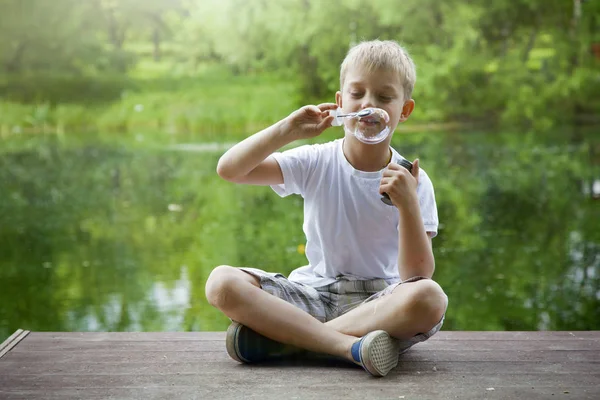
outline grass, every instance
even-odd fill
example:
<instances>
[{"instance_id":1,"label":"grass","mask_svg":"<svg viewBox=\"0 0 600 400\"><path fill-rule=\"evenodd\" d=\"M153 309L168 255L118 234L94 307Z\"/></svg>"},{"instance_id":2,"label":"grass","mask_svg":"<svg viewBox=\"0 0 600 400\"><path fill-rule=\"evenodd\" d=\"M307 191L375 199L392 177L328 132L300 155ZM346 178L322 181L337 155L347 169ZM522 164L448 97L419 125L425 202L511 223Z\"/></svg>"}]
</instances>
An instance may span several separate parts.
<instances>
[{"instance_id":1,"label":"grass","mask_svg":"<svg viewBox=\"0 0 600 400\"><path fill-rule=\"evenodd\" d=\"M17 133L52 133L102 131L115 132L161 132L173 135L180 134L192 134L204 140L234 140L260 129L287 115L297 107L296 89L293 83L269 76L235 76L225 71L212 69L197 76L181 76L165 78L156 68L146 75L135 70L116 98L107 101L93 102L56 100L56 96L44 98L31 89L34 98L20 99L9 96L0 99L0 133L5 136ZM52 82L45 82L45 87L52 87ZM116 88L110 86L109 90L112 94ZM56 84L63 82L62 78L56 80ZM13 89L20 86L12 84ZM81 87L90 87L83 83Z\"/></svg>"}]
</instances>

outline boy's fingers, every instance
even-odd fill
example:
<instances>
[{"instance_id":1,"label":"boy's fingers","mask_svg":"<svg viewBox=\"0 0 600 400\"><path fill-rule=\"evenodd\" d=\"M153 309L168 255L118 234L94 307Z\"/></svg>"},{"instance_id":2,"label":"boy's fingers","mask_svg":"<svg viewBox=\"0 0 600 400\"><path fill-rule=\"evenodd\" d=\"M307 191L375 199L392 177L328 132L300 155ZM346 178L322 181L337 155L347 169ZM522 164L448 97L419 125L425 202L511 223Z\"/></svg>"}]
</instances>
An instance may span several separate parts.
<instances>
[{"instance_id":1,"label":"boy's fingers","mask_svg":"<svg viewBox=\"0 0 600 400\"><path fill-rule=\"evenodd\" d=\"M413 163L412 174L415 178L418 178L419 172L419 158L415 159Z\"/></svg>"},{"instance_id":2,"label":"boy's fingers","mask_svg":"<svg viewBox=\"0 0 600 400\"><path fill-rule=\"evenodd\" d=\"M321 111L318 107L313 105L308 105L310 106L306 106L305 110L310 114L312 114L316 115L321 113Z\"/></svg>"},{"instance_id":3,"label":"boy's fingers","mask_svg":"<svg viewBox=\"0 0 600 400\"><path fill-rule=\"evenodd\" d=\"M386 170L400 170L401 166L396 163L392 162L386 166Z\"/></svg>"},{"instance_id":4,"label":"boy's fingers","mask_svg":"<svg viewBox=\"0 0 600 400\"><path fill-rule=\"evenodd\" d=\"M398 173L396 172L399 171L405 170L407 169L395 163L390 163L384 170L383 175L386 176L392 176Z\"/></svg>"},{"instance_id":5,"label":"boy's fingers","mask_svg":"<svg viewBox=\"0 0 600 400\"><path fill-rule=\"evenodd\" d=\"M390 186L388 182L383 182L383 180L379 187L379 193L382 194L388 192L390 188Z\"/></svg>"},{"instance_id":6,"label":"boy's fingers","mask_svg":"<svg viewBox=\"0 0 600 400\"><path fill-rule=\"evenodd\" d=\"M322 103L317 106L321 111L325 111L334 109L338 108L338 105L334 103Z\"/></svg>"},{"instance_id":7,"label":"boy's fingers","mask_svg":"<svg viewBox=\"0 0 600 400\"><path fill-rule=\"evenodd\" d=\"M329 116L325 118L317 125L317 129L320 131L322 131L332 126L331 125L331 124L334 118L331 116Z\"/></svg>"},{"instance_id":8,"label":"boy's fingers","mask_svg":"<svg viewBox=\"0 0 600 400\"><path fill-rule=\"evenodd\" d=\"M385 168L382 175L384 177L391 177L396 175L396 171L398 171L398 169L394 168L389 168L389 165L388 168Z\"/></svg>"}]
</instances>

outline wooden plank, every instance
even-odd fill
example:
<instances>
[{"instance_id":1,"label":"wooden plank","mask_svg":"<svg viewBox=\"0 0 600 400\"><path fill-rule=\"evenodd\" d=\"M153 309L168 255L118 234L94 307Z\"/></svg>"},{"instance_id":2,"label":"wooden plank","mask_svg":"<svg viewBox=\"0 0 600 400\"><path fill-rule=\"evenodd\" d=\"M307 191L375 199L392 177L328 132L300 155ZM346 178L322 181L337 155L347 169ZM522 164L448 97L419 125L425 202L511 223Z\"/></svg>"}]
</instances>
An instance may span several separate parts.
<instances>
[{"instance_id":1,"label":"wooden plank","mask_svg":"<svg viewBox=\"0 0 600 400\"><path fill-rule=\"evenodd\" d=\"M157 351L167 351L175 353L179 351L223 351L225 347L225 340L217 340L193 342L185 341L170 341L166 342L156 341L132 342L126 341L112 342L114 341L74 342L63 340L59 341L53 340L39 340L35 341L28 338L27 342L21 345L19 351L39 350L48 351L60 350L64 346L71 346L79 348L93 349L99 347L108 352L116 351L120 352L126 347L148 352ZM499 341L501 340L469 342L436 341L428 340L413 347L409 354L416 349L423 349L439 351L449 351L453 350L468 351L493 351L499 349L506 351L554 350L559 351L600 351L600 343L588 340L530 341Z\"/></svg>"},{"instance_id":2,"label":"wooden plank","mask_svg":"<svg viewBox=\"0 0 600 400\"><path fill-rule=\"evenodd\" d=\"M0 344L0 353L2 353L18 336L20 336L23 331L22 329L18 329L4 341Z\"/></svg>"},{"instance_id":3,"label":"wooden plank","mask_svg":"<svg viewBox=\"0 0 600 400\"><path fill-rule=\"evenodd\" d=\"M184 387L178 386L151 388L142 387L130 388L126 387L96 388L59 388L50 392L40 389L29 388L19 391L0 389L0 398L7 400L53 399L105 399L109 398L149 400L170 398L171 399L209 399L232 400L247 399L268 400L295 399L311 400L334 399L356 400L373 399L404 399L408 400L421 399L521 399L534 400L561 399L596 400L600 398L600 388L581 388L570 384L559 388L545 387L535 387L515 388L503 386L497 387L492 391L480 385L475 387L440 387L432 385L424 385L420 387L398 384L394 387L384 386L377 389L364 389L355 385L334 388L324 387L315 388L307 387L296 387L288 391L286 386L239 387L234 385L219 387L211 384L193 387Z\"/></svg>"},{"instance_id":4,"label":"wooden plank","mask_svg":"<svg viewBox=\"0 0 600 400\"><path fill-rule=\"evenodd\" d=\"M45 341L49 339L76 341L159 341L163 342L174 341L225 341L225 332L31 332L28 341ZM503 332L489 331L442 331L432 337L429 341L482 341L501 340L510 341L533 340L538 341L568 339L580 339L596 341L600 342L600 331L507 331Z\"/></svg>"},{"instance_id":5,"label":"wooden plank","mask_svg":"<svg viewBox=\"0 0 600 400\"><path fill-rule=\"evenodd\" d=\"M208 363L216 361L224 361L235 362L228 357L223 343L218 343L214 348L172 353L159 351L136 352L109 351L98 353L94 353L92 358L89 352L84 351L76 352L49 351L39 352L11 352L5 356L4 362L13 362L23 365L31 363L87 363L91 362L115 364L119 363L154 362L191 362L202 360ZM508 350L500 352L488 350L473 351L469 349L461 350L441 350L431 351L420 345L401 356L401 362L410 361L444 362L455 361L460 362L475 361L500 362L508 361L553 362L600 362L600 352L574 350L564 351Z\"/></svg>"},{"instance_id":6,"label":"wooden plank","mask_svg":"<svg viewBox=\"0 0 600 400\"><path fill-rule=\"evenodd\" d=\"M353 384L362 389L377 389L383 386L396 385L439 385L456 388L461 387L551 387L558 388L565 386L599 388L600 374L567 374L563 375L547 374L469 374L449 372L439 373L431 371L407 374L394 370L384 379L375 379L360 368L272 367L256 367L240 366L236 368L205 370L192 373L168 373L136 375L132 374L122 375L117 374L105 375L94 374L74 375L57 374L35 375L0 375L0 387L16 389L43 388L49 391L62 388L113 387L147 387L196 386L213 385L217 387L231 385L244 385L248 388L259 386L275 386L286 388L311 387L315 388L332 387L342 388Z\"/></svg>"},{"instance_id":7,"label":"wooden plank","mask_svg":"<svg viewBox=\"0 0 600 400\"><path fill-rule=\"evenodd\" d=\"M200 377L213 375L213 370L225 371L232 370L237 367L233 360L208 361L199 357L196 361L176 362L167 360L156 362L131 362L114 364L110 363L98 363L93 360L80 363L54 363L48 362L23 365L17 362L4 361L0 366L0 374L9 376L26 375L118 375L134 375L167 374L173 371L183 374L191 374L195 373ZM479 361L408 361L404 360L395 369L396 373L427 373L431 371L440 373L444 372L481 375L495 374L500 375L523 374L551 374L559 376L573 374L600 374L600 362L527 362L505 361L501 362ZM273 363L263 366L270 369L276 366L281 368L296 367L317 368L330 367L345 368L349 367L356 368L353 364L344 365L345 361L329 360L298 360L297 362Z\"/></svg>"},{"instance_id":8,"label":"wooden plank","mask_svg":"<svg viewBox=\"0 0 600 400\"><path fill-rule=\"evenodd\" d=\"M74 341L63 339L48 339L46 340L27 340L21 343L14 351L28 352L33 351L37 352L52 351L76 351L84 349L91 352L121 351L130 352L142 352L160 351L165 352L198 351L200 346L216 346L221 348L225 345L223 341L165 341ZM471 350L486 350L505 351L517 348L525 350L532 350L595 351L600 351L600 341L590 339L568 340L546 340L542 341L528 340L517 341L511 340L481 340L469 342L448 340L440 341L428 341L417 345L421 347L426 347L433 351L442 349L447 350L461 350L467 348Z\"/></svg>"},{"instance_id":9,"label":"wooden plank","mask_svg":"<svg viewBox=\"0 0 600 400\"><path fill-rule=\"evenodd\" d=\"M482 341L495 340L533 340L538 341L543 340L572 339L587 339L600 341L600 331L440 331L429 340L472 341L484 340Z\"/></svg>"},{"instance_id":10,"label":"wooden plank","mask_svg":"<svg viewBox=\"0 0 600 400\"><path fill-rule=\"evenodd\" d=\"M13 348L31 332L19 329L16 331L0 345L0 359L6 354Z\"/></svg>"},{"instance_id":11,"label":"wooden plank","mask_svg":"<svg viewBox=\"0 0 600 400\"><path fill-rule=\"evenodd\" d=\"M311 399L334 398L357 399L396 399L400 398L473 399L518 398L535 399L559 398L600 399L600 332L442 332L403 355L399 366L383 379L374 379L353 364L336 360L315 359L256 365L241 365L229 359L225 351L224 333L41 333L33 332L0 360L0 399L130 398L135 399L190 398L249 399Z\"/></svg>"},{"instance_id":12,"label":"wooden plank","mask_svg":"<svg viewBox=\"0 0 600 400\"><path fill-rule=\"evenodd\" d=\"M125 341L129 342L142 341L158 341L162 342L177 341L225 341L225 332L31 332L28 341L66 340L74 342L79 341L87 342L88 341Z\"/></svg>"}]
</instances>

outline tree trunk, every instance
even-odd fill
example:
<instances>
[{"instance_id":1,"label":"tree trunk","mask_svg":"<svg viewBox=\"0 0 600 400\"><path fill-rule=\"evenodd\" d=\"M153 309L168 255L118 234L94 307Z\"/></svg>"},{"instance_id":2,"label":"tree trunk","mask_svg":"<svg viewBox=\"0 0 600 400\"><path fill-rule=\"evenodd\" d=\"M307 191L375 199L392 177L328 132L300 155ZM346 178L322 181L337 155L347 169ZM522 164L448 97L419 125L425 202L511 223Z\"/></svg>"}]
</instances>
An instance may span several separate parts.
<instances>
[{"instance_id":1,"label":"tree trunk","mask_svg":"<svg viewBox=\"0 0 600 400\"><path fill-rule=\"evenodd\" d=\"M299 73L303 83L302 90L307 100L314 98L318 98L323 95L323 85L317 73L317 60L310 55L310 49L308 45L303 45L299 50L299 63L300 69Z\"/></svg>"},{"instance_id":2,"label":"tree trunk","mask_svg":"<svg viewBox=\"0 0 600 400\"><path fill-rule=\"evenodd\" d=\"M21 68L22 60L25 50L26 46L25 42L20 42L17 47L11 59L5 63L5 68L4 68L7 73L11 73L18 72Z\"/></svg>"},{"instance_id":3,"label":"tree trunk","mask_svg":"<svg viewBox=\"0 0 600 400\"><path fill-rule=\"evenodd\" d=\"M305 98L303 101L308 101L311 99L320 97L323 93L323 85L317 73L317 61L314 57L310 55L310 44L306 43L298 49L299 55L299 73L302 84L301 92ZM311 6L310 1L308 0L303 0L302 4L304 11L304 21L308 18Z\"/></svg>"},{"instance_id":4,"label":"tree trunk","mask_svg":"<svg viewBox=\"0 0 600 400\"><path fill-rule=\"evenodd\" d=\"M579 31L579 25L581 18L581 0L573 0L573 13L571 21L570 33L571 39L571 54L569 70L569 75L572 75L575 70L579 64L579 55L580 47L578 31Z\"/></svg>"},{"instance_id":5,"label":"tree trunk","mask_svg":"<svg viewBox=\"0 0 600 400\"><path fill-rule=\"evenodd\" d=\"M522 62L525 63L528 61L531 50L532 50L536 40L539 29L539 25L537 24L536 24L531 32L524 52L522 58Z\"/></svg>"},{"instance_id":6,"label":"tree trunk","mask_svg":"<svg viewBox=\"0 0 600 400\"><path fill-rule=\"evenodd\" d=\"M507 55L510 45L510 39L512 35L512 31L513 29L511 21L506 21L506 22L503 27L501 32L503 39L501 51L501 58L503 58Z\"/></svg>"},{"instance_id":7,"label":"tree trunk","mask_svg":"<svg viewBox=\"0 0 600 400\"><path fill-rule=\"evenodd\" d=\"M161 51L160 46L161 42L160 29L157 25L153 29L153 58L155 62L159 62L161 58Z\"/></svg>"},{"instance_id":8,"label":"tree trunk","mask_svg":"<svg viewBox=\"0 0 600 400\"><path fill-rule=\"evenodd\" d=\"M108 10L108 20L109 38L111 43L117 50L121 50L123 46L125 39L125 28L120 29L119 24L115 15L115 12L113 8Z\"/></svg>"}]
</instances>

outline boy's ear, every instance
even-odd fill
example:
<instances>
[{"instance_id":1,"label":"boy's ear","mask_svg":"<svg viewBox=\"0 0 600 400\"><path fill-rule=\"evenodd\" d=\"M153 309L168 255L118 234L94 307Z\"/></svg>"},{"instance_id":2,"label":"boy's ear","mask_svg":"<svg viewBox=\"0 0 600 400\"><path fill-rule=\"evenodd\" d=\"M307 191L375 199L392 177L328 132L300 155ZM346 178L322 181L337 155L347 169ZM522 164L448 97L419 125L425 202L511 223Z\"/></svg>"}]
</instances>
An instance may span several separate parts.
<instances>
[{"instance_id":1,"label":"boy's ear","mask_svg":"<svg viewBox=\"0 0 600 400\"><path fill-rule=\"evenodd\" d=\"M412 99L410 99L404 103L402 110L401 116L399 122L405 122L411 114L413 112L415 105L415 101Z\"/></svg>"},{"instance_id":2,"label":"boy's ear","mask_svg":"<svg viewBox=\"0 0 600 400\"><path fill-rule=\"evenodd\" d=\"M335 95L336 104L341 108L342 108L342 96L341 91L337 91Z\"/></svg>"}]
</instances>

